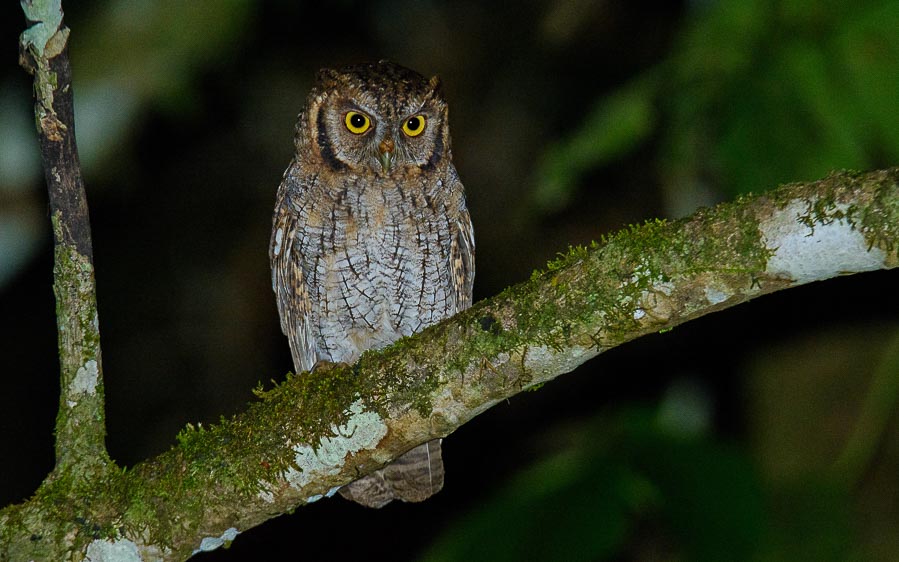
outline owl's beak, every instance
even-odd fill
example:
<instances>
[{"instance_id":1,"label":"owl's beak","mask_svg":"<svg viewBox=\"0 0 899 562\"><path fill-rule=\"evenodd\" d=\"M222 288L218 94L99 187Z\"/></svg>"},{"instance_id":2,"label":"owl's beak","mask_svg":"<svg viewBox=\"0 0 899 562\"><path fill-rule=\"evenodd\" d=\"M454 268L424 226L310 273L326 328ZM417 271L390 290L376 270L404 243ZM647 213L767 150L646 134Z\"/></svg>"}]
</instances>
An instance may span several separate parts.
<instances>
[{"instance_id":1,"label":"owl's beak","mask_svg":"<svg viewBox=\"0 0 899 562\"><path fill-rule=\"evenodd\" d=\"M393 140L389 138L385 138L380 142L378 147L379 149L380 155L379 159L384 173L389 172L393 164L395 145Z\"/></svg>"}]
</instances>

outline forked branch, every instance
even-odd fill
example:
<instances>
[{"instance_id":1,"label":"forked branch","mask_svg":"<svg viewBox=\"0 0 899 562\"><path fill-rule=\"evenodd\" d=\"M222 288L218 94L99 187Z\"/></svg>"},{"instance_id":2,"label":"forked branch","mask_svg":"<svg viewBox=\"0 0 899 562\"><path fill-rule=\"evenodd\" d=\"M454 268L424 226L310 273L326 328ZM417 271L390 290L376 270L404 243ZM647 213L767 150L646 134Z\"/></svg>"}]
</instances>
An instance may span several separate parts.
<instances>
[{"instance_id":1,"label":"forked branch","mask_svg":"<svg viewBox=\"0 0 899 562\"><path fill-rule=\"evenodd\" d=\"M55 278L62 370L62 389L57 430L57 468L29 501L0 510L0 560L91 558L95 560L181 560L200 550L213 549L261 522L333 493L338 487L385 464L415 445L446 435L496 403L564 373L612 347L774 291L844 274L897 267L899 260L899 167L864 174L839 173L820 181L784 186L764 195L742 198L675 222L656 221L624 230L589 248L574 248L544 271L446 321L379 352L365 353L358 363L290 377L241 414L209 428L187 428L170 451L123 472L109 462L104 447L103 390L87 209L75 146L65 28L58 2L22 3L33 26L22 36L23 62L35 76L36 110L50 198L56 248Z\"/></svg>"}]
</instances>

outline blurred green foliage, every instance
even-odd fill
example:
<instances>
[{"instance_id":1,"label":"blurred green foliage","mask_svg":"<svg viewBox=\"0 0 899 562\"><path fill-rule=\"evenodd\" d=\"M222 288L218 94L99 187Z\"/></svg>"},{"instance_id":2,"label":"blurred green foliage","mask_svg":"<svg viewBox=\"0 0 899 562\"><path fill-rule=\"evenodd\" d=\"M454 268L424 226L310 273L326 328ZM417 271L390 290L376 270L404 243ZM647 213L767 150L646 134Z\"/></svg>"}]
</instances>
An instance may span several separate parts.
<instances>
[{"instance_id":1,"label":"blurred green foliage","mask_svg":"<svg viewBox=\"0 0 899 562\"><path fill-rule=\"evenodd\" d=\"M611 419L602 418L556 432L558 451L524 470L485 503L446 530L425 556L425 560L618 560L623 553L669 559L677 552L691 560L750 560L760 549L767 521L762 488L752 463L741 451L702 436L675 433L651 411L643 409L625 409Z\"/></svg>"},{"instance_id":2,"label":"blurred green foliage","mask_svg":"<svg viewBox=\"0 0 899 562\"><path fill-rule=\"evenodd\" d=\"M171 0L149 3L136 0L120 0L103 4L79 26L79 33L92 40L76 43L72 55L81 79L88 83L94 80L114 80L116 84L141 100L152 101L164 107L183 107L194 98L192 91L198 75L197 69L226 64L229 54L239 48L241 33L252 25L253 3L237 0L201 0L184 3Z\"/></svg>"},{"instance_id":3,"label":"blurred green foliage","mask_svg":"<svg viewBox=\"0 0 899 562\"><path fill-rule=\"evenodd\" d=\"M657 164L661 182L669 189L683 189L684 185L709 182L725 196L770 188L793 179L821 177L834 168L873 168L899 162L899 31L899 3L892 0L853 2L806 0L727 0L701 4L682 30L668 58L628 84L596 101L588 117L565 139L547 148L538 170L534 198L538 208L556 212L570 200L584 173L621 157L653 138L659 142Z\"/></svg>"},{"instance_id":4,"label":"blurred green foliage","mask_svg":"<svg viewBox=\"0 0 899 562\"><path fill-rule=\"evenodd\" d=\"M654 97L657 86L652 77L645 77L600 100L590 111L576 134L564 140L549 144L542 157L538 170L539 178L534 191L535 201L540 208L549 211L557 211L568 202L571 193L585 172L608 163L632 150L648 137L656 126L658 118L654 106Z\"/></svg>"},{"instance_id":5,"label":"blurred green foliage","mask_svg":"<svg viewBox=\"0 0 899 562\"><path fill-rule=\"evenodd\" d=\"M195 92L198 79L212 67L226 65L229 54L239 48L241 35L252 25L253 3L236 0L219 1L201 0L186 3L169 0L149 3L136 0L120 0L101 4L82 22L77 22L78 35L91 40L72 42L72 64L75 69L76 107L80 153L83 164L93 175L105 170L100 164L122 143L129 141L136 126L148 109L184 113L200 101Z\"/></svg>"}]
</instances>

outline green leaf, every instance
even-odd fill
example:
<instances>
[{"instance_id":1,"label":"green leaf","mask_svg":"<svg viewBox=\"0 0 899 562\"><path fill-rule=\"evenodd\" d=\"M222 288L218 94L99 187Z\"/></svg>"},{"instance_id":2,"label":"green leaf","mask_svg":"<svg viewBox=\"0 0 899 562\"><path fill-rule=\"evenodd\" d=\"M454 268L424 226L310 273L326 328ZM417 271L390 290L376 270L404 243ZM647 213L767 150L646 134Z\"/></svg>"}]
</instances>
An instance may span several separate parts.
<instances>
[{"instance_id":1,"label":"green leaf","mask_svg":"<svg viewBox=\"0 0 899 562\"><path fill-rule=\"evenodd\" d=\"M670 529L676 541L687 554L686 559L695 561L750 560L757 554L764 538L766 515L762 488L752 464L746 455L735 448L703 440L681 439L658 435L635 441L633 461L636 469L650 481L658 492L661 521Z\"/></svg>"},{"instance_id":2,"label":"green leaf","mask_svg":"<svg viewBox=\"0 0 899 562\"><path fill-rule=\"evenodd\" d=\"M590 461L578 452L569 451L545 459L518 475L507 487L476 510L448 528L425 556L425 560L489 560L493 561L542 560L594 560L608 558L620 548L630 527L628 511L646 495L645 487L623 468L607 462Z\"/></svg>"},{"instance_id":3,"label":"green leaf","mask_svg":"<svg viewBox=\"0 0 899 562\"><path fill-rule=\"evenodd\" d=\"M254 4L238 0L218 1L214 0L142 2L135 0L119 0L118 2L104 3L82 23L76 23L79 40L72 42L72 65L79 71L74 75L76 113L78 120L79 150L83 166L91 174L115 172L101 165L126 142L149 107L182 114L195 107L195 88L200 77L212 67L226 63L230 53L240 46L240 39L253 21Z\"/></svg>"},{"instance_id":4,"label":"green leaf","mask_svg":"<svg viewBox=\"0 0 899 562\"><path fill-rule=\"evenodd\" d=\"M867 139L868 148L885 162L894 163L899 159L899 112L896 107L899 102L899 29L899 2L887 2L864 12L844 24L834 42L834 55L842 80L852 95L860 115L860 119L870 135Z\"/></svg>"},{"instance_id":5,"label":"green leaf","mask_svg":"<svg viewBox=\"0 0 899 562\"><path fill-rule=\"evenodd\" d=\"M538 164L536 185L531 197L537 207L544 212L558 211L567 204L580 178L585 172L605 164L629 152L647 137L655 127L657 119L654 107L656 88L655 80L649 76L630 84L613 94L597 101L576 131L567 139L550 145Z\"/></svg>"},{"instance_id":6,"label":"green leaf","mask_svg":"<svg viewBox=\"0 0 899 562\"><path fill-rule=\"evenodd\" d=\"M820 176L835 168L867 168L899 160L899 112L895 110L899 87L899 5L887 0L850 3L803 0L724 0L699 11L676 44L675 54L668 60L662 98L666 123L662 149L662 175L670 189L687 182L702 183L712 178L719 189L735 194L763 190L797 178Z\"/></svg>"},{"instance_id":7,"label":"green leaf","mask_svg":"<svg viewBox=\"0 0 899 562\"><path fill-rule=\"evenodd\" d=\"M658 426L656 413L631 408L611 420L592 421L551 435L550 442L571 442L563 451L550 455L514 477L506 487L448 527L426 555L425 560L595 560L620 559L633 545L660 539L650 531L661 527L667 530L659 536L691 560L748 560L760 550L766 516L760 486L749 458L730 447L699 439L685 439L673 436Z\"/></svg>"}]
</instances>

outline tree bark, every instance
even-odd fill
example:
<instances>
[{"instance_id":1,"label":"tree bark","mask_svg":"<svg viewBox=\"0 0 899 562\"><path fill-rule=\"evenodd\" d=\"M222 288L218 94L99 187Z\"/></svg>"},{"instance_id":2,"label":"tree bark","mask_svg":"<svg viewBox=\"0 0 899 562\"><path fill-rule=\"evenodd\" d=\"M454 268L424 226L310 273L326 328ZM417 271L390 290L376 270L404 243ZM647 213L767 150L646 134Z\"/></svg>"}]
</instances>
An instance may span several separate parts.
<instances>
[{"instance_id":1,"label":"tree bark","mask_svg":"<svg viewBox=\"0 0 899 562\"><path fill-rule=\"evenodd\" d=\"M52 2L23 2L26 18L33 24L20 37L20 63L34 78L35 114L45 178L47 184L54 239L54 276L61 385L59 410L56 422L56 465L53 478L90 479L97 471L104 472L110 463L105 447L105 422L104 391L90 225L87 202L79 161L75 136L71 69L68 57L69 30L63 23L59 0Z\"/></svg>"}]
</instances>

